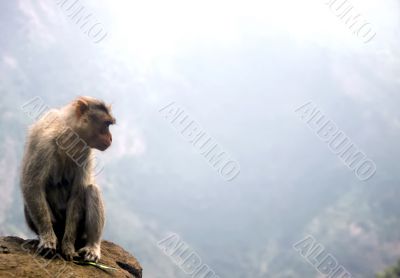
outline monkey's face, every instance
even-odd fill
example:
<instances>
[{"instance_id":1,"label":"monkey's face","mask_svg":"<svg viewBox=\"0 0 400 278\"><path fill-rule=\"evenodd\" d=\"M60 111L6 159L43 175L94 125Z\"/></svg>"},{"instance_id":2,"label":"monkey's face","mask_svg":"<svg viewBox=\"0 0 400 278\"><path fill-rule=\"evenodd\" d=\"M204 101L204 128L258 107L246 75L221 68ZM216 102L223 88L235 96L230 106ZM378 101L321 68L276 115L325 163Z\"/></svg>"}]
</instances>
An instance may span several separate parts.
<instances>
[{"instance_id":1,"label":"monkey's face","mask_svg":"<svg viewBox=\"0 0 400 278\"><path fill-rule=\"evenodd\" d=\"M88 143L88 145L92 148L99 149L97 150L104 151L111 146L112 142L112 135L108 127L112 124L112 120L106 120L96 119L98 120L93 120L92 124L91 124L93 128L91 136L91 138Z\"/></svg>"},{"instance_id":2,"label":"monkey's face","mask_svg":"<svg viewBox=\"0 0 400 278\"><path fill-rule=\"evenodd\" d=\"M89 114L89 125L91 129L90 139L88 141L88 145L92 148L97 149L101 151L104 151L111 146L112 142L112 135L109 129L110 125L114 124L115 120L112 116L105 112L101 113L95 113Z\"/></svg>"},{"instance_id":3,"label":"monkey's face","mask_svg":"<svg viewBox=\"0 0 400 278\"><path fill-rule=\"evenodd\" d=\"M79 114L78 117L82 124L80 125L81 135L86 142L89 146L89 147L104 151L111 146L112 140L112 135L109 129L110 125L115 124L116 121L114 117L111 115L110 108L100 104L86 103L88 102L85 98L86 102L85 104L78 104ZM79 105L84 105L83 109Z\"/></svg>"}]
</instances>

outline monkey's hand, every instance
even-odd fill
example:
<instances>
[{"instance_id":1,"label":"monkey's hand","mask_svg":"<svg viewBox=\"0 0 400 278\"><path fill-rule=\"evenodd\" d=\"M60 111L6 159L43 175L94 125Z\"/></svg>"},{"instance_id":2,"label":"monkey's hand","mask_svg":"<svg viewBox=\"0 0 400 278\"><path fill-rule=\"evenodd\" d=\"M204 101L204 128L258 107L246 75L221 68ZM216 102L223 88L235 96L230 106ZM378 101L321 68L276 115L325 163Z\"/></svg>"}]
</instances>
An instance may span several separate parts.
<instances>
[{"instance_id":1,"label":"monkey's hand","mask_svg":"<svg viewBox=\"0 0 400 278\"><path fill-rule=\"evenodd\" d=\"M94 247L88 246L84 247L79 250L78 253L85 261L89 261L98 262L100 258L100 253L101 253L99 244L96 246L92 246Z\"/></svg>"},{"instance_id":2,"label":"monkey's hand","mask_svg":"<svg viewBox=\"0 0 400 278\"><path fill-rule=\"evenodd\" d=\"M57 238L53 231L51 231L51 232L43 234L39 236L39 242L38 249L40 253L44 253L46 255L51 255L55 254L57 245Z\"/></svg>"},{"instance_id":3,"label":"monkey's hand","mask_svg":"<svg viewBox=\"0 0 400 278\"><path fill-rule=\"evenodd\" d=\"M75 250L74 244L68 241L63 240L61 247L62 251L63 256L64 254L65 259L69 261L73 260L73 258L78 256Z\"/></svg>"}]
</instances>

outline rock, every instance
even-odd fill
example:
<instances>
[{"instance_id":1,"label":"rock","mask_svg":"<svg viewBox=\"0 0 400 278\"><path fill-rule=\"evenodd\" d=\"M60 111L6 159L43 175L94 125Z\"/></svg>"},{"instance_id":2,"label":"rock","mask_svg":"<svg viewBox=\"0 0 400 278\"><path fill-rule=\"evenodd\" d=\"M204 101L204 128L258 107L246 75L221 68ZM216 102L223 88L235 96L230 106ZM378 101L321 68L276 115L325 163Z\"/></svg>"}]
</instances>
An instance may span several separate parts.
<instances>
[{"instance_id":1,"label":"rock","mask_svg":"<svg viewBox=\"0 0 400 278\"><path fill-rule=\"evenodd\" d=\"M73 262L68 262L64 260L57 254L47 259L37 254L36 250L37 240L26 240L16 237L0 237L0 277L16 277L20 278L27 277L31 278L40 277L49 277L66 278L79 277L121 277L142 278L142 268L135 258L119 246L109 241L102 241L101 249L102 253L102 257L99 263L116 269L105 271L91 265L79 265Z\"/></svg>"}]
</instances>

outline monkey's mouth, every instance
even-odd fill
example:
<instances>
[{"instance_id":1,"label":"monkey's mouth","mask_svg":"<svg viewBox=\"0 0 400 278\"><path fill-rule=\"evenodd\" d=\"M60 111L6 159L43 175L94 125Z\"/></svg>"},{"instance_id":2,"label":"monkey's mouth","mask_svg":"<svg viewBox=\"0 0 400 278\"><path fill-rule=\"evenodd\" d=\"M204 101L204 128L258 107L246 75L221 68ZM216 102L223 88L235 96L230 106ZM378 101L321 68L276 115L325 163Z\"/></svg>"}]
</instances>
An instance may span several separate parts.
<instances>
[{"instance_id":1,"label":"monkey's mouth","mask_svg":"<svg viewBox=\"0 0 400 278\"><path fill-rule=\"evenodd\" d=\"M108 143L103 143L105 144L102 144L97 147L97 149L101 151L105 151L107 149L112 145Z\"/></svg>"}]
</instances>

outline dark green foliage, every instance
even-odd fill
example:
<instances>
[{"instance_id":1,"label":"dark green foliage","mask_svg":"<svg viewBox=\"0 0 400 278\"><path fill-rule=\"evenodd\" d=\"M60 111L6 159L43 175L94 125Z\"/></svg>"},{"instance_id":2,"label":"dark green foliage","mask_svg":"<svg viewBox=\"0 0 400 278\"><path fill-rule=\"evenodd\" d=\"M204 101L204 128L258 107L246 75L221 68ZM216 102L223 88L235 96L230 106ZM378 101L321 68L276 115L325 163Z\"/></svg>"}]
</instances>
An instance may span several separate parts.
<instances>
[{"instance_id":1,"label":"dark green foliage","mask_svg":"<svg viewBox=\"0 0 400 278\"><path fill-rule=\"evenodd\" d=\"M383 272L379 274L376 275L377 278L396 278L400 277L400 260L399 260L396 265L393 266L388 268Z\"/></svg>"}]
</instances>

